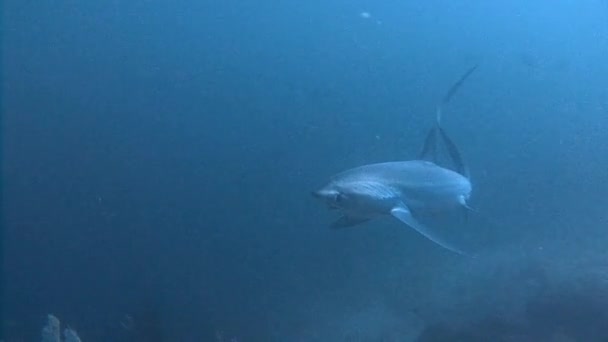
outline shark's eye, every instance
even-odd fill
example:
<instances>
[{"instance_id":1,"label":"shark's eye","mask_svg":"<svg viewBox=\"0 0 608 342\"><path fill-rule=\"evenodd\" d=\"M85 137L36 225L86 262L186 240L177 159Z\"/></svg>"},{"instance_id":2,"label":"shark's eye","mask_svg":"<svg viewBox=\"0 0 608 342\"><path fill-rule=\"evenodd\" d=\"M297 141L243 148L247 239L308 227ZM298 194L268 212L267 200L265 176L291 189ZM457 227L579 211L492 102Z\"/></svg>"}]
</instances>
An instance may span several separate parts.
<instances>
[{"instance_id":1,"label":"shark's eye","mask_svg":"<svg viewBox=\"0 0 608 342\"><path fill-rule=\"evenodd\" d=\"M340 203L341 202L345 199L345 195L341 193L337 193L339 194L336 194L335 201L336 203Z\"/></svg>"}]
</instances>

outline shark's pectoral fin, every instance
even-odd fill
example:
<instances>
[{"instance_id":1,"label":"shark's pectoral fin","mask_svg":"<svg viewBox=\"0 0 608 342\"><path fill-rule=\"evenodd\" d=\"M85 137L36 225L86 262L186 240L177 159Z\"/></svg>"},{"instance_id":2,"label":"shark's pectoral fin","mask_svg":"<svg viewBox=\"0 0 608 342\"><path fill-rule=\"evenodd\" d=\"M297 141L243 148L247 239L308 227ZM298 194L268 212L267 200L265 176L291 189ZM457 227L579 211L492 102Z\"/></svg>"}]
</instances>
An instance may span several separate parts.
<instances>
[{"instance_id":1,"label":"shark's pectoral fin","mask_svg":"<svg viewBox=\"0 0 608 342\"><path fill-rule=\"evenodd\" d=\"M366 222L370 220L369 218L366 218L350 216L344 215L335 221L331 224L331 228L335 229L352 227Z\"/></svg>"},{"instance_id":2,"label":"shark's pectoral fin","mask_svg":"<svg viewBox=\"0 0 608 342\"><path fill-rule=\"evenodd\" d=\"M440 236L427 227L421 223L415 218L407 207L403 206L392 208L391 213L393 216L417 231L424 236L432 241L445 248L456 253L461 254L467 254L459 248L456 247L449 242L440 237Z\"/></svg>"}]
</instances>

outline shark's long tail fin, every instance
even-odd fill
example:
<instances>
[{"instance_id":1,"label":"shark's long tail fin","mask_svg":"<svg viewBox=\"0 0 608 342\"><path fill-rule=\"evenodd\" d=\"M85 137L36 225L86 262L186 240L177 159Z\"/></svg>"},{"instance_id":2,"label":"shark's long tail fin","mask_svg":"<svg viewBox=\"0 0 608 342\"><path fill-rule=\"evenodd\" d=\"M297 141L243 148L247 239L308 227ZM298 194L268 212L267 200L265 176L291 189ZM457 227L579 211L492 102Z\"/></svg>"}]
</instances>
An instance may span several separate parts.
<instances>
[{"instance_id":1,"label":"shark's long tail fin","mask_svg":"<svg viewBox=\"0 0 608 342\"><path fill-rule=\"evenodd\" d=\"M469 69L452 85L437 107L436 116L436 122L430 130L426 137L419 159L423 160L427 160L438 163L438 136L442 141L445 146L452 163L455 169L455 171L469 178L469 174L468 169L462 158L461 154L456 146L441 127L442 113L443 108L449 103L452 98L461 87L465 80L477 69L478 65L475 65Z\"/></svg>"},{"instance_id":2,"label":"shark's long tail fin","mask_svg":"<svg viewBox=\"0 0 608 342\"><path fill-rule=\"evenodd\" d=\"M449 89L438 106L437 107L436 118L436 122L439 126L441 124L442 114L442 109L449 103L452 98L457 92L468 77L478 68L478 63L465 72Z\"/></svg>"}]
</instances>

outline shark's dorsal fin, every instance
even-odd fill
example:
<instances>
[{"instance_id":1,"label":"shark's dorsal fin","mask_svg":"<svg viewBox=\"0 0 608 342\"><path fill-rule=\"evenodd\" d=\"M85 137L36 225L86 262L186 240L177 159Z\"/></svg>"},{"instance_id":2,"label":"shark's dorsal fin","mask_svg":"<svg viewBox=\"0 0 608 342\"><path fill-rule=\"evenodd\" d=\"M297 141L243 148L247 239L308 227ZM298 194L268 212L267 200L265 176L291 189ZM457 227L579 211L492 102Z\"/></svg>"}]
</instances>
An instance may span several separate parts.
<instances>
[{"instance_id":1,"label":"shark's dorsal fin","mask_svg":"<svg viewBox=\"0 0 608 342\"><path fill-rule=\"evenodd\" d=\"M422 150L418 159L430 161L439 165L438 152L438 137L442 141L445 146L452 163L455 171L468 178L469 178L469 172L460 152L454 143L441 126L442 115L443 107L445 107L460 88L466 79L477 69L478 65L475 65L469 69L452 85L437 107L436 114L436 120L435 124L429 131L426 136Z\"/></svg>"},{"instance_id":2,"label":"shark's dorsal fin","mask_svg":"<svg viewBox=\"0 0 608 342\"><path fill-rule=\"evenodd\" d=\"M437 127L439 132L445 145L451 160L454 165L455 171L466 177L468 180L470 177L468 168L465 164L460 152L456 146L441 127Z\"/></svg>"},{"instance_id":3,"label":"shark's dorsal fin","mask_svg":"<svg viewBox=\"0 0 608 342\"><path fill-rule=\"evenodd\" d=\"M442 142L446 150L453 168L457 172L469 179L469 172L467 167L458 148L442 127L438 125L434 125L428 132L424 142L423 148L418 159L432 162L439 165L440 164L438 149L439 145L438 138Z\"/></svg>"},{"instance_id":4,"label":"shark's dorsal fin","mask_svg":"<svg viewBox=\"0 0 608 342\"><path fill-rule=\"evenodd\" d=\"M426 136L422 150L419 155L418 159L423 160L431 161L432 162L437 163L437 125L434 125L429 131Z\"/></svg>"}]
</instances>

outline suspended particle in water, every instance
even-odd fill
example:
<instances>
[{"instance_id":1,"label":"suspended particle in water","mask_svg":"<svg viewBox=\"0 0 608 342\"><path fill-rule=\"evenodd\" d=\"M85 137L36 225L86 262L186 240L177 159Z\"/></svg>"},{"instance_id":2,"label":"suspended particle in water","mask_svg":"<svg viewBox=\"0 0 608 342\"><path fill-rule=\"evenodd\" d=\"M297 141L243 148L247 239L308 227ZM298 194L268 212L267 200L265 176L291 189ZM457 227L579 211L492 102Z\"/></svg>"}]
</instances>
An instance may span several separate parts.
<instances>
[{"instance_id":1,"label":"suspended particle in water","mask_svg":"<svg viewBox=\"0 0 608 342\"><path fill-rule=\"evenodd\" d=\"M371 18L371 14L368 12L364 11L359 13L359 16L364 19L368 19Z\"/></svg>"}]
</instances>

